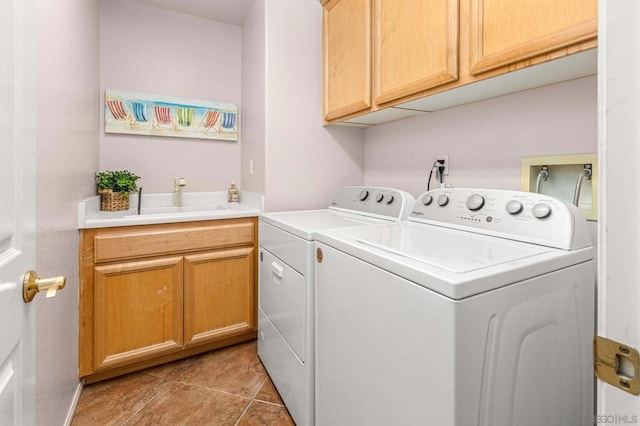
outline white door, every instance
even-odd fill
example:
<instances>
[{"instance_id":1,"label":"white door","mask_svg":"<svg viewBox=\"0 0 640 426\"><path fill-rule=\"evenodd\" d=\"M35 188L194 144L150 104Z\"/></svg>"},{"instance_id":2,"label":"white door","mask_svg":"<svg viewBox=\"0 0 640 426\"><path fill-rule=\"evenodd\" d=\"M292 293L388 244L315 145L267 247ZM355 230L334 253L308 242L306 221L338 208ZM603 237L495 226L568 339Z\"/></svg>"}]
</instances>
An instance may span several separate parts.
<instances>
[{"instance_id":1,"label":"white door","mask_svg":"<svg viewBox=\"0 0 640 426\"><path fill-rule=\"evenodd\" d=\"M22 295L22 276L35 266L35 51L34 0L11 0L3 2L0 16L0 348L0 425L35 425L35 405L34 386L35 368L34 353L35 349L34 306L24 303Z\"/></svg>"},{"instance_id":2,"label":"white door","mask_svg":"<svg viewBox=\"0 0 640 426\"><path fill-rule=\"evenodd\" d=\"M640 25L640 4L637 0L611 1L601 0L599 14L599 85L599 148L602 191L600 201L598 303L598 334L629 346L640 349L640 213L640 110ZM634 396L608 384L598 381L596 424L640 424L640 396ZM635 376L640 375L640 371L635 371Z\"/></svg>"}]
</instances>

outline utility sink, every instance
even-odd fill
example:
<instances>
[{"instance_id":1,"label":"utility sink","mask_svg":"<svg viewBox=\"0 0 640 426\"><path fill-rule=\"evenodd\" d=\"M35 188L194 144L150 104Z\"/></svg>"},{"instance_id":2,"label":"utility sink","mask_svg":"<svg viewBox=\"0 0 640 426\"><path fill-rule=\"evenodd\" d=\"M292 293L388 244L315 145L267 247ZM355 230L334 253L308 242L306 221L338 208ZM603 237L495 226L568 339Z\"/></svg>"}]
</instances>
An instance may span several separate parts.
<instances>
[{"instance_id":1,"label":"utility sink","mask_svg":"<svg viewBox=\"0 0 640 426\"><path fill-rule=\"evenodd\" d=\"M186 204L188 205L176 206L166 206L142 207L140 213L141 216L148 215L164 215L171 214L208 212L229 210L228 206L221 204ZM133 209L125 216L136 216L139 214Z\"/></svg>"},{"instance_id":2,"label":"utility sink","mask_svg":"<svg viewBox=\"0 0 640 426\"><path fill-rule=\"evenodd\" d=\"M190 204L192 205L174 206L169 206L147 207L149 208L142 207L140 213L141 215L154 214L168 214L188 212L214 211L221 210L229 210L228 206L220 204Z\"/></svg>"}]
</instances>

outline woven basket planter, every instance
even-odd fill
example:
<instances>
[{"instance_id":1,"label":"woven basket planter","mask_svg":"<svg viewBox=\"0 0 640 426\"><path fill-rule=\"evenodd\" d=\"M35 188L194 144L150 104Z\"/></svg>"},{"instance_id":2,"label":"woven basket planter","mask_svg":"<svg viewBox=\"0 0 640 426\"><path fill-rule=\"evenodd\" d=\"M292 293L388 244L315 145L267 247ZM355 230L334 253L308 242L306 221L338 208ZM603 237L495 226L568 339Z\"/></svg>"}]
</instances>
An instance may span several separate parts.
<instances>
[{"instance_id":1,"label":"woven basket planter","mask_svg":"<svg viewBox=\"0 0 640 426\"><path fill-rule=\"evenodd\" d=\"M101 210L106 211L120 211L129 209L129 194L125 195L120 192L114 192L110 190L102 190L98 191L101 196Z\"/></svg>"}]
</instances>

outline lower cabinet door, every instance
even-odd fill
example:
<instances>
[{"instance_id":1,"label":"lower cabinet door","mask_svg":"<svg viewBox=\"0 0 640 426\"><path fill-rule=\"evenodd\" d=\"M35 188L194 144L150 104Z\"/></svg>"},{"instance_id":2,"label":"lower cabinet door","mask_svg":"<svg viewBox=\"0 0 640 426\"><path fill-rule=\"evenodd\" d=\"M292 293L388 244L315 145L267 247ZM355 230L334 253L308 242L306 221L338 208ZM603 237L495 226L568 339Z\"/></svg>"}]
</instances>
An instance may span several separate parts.
<instances>
[{"instance_id":1,"label":"lower cabinet door","mask_svg":"<svg viewBox=\"0 0 640 426\"><path fill-rule=\"evenodd\" d=\"M115 264L95 267L94 272L94 327L94 366L96 371L125 365L183 349L183 258L180 256Z\"/></svg>"},{"instance_id":2,"label":"lower cabinet door","mask_svg":"<svg viewBox=\"0 0 640 426\"><path fill-rule=\"evenodd\" d=\"M254 333L257 329L257 292L255 275L256 253L253 247L238 248L185 256L184 287L184 338L186 347L208 343L249 333Z\"/></svg>"}]
</instances>

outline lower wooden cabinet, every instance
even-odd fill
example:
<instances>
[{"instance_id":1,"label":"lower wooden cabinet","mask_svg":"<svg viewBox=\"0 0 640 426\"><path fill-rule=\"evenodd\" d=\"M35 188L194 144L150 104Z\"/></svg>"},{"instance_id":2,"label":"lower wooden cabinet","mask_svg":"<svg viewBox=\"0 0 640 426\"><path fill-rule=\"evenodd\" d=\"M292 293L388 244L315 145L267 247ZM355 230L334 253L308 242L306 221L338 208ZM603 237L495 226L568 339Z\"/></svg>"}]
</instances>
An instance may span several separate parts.
<instances>
[{"instance_id":1,"label":"lower wooden cabinet","mask_svg":"<svg viewBox=\"0 0 640 426\"><path fill-rule=\"evenodd\" d=\"M185 256L184 311L184 344L188 347L217 341L234 335L254 332L256 317L253 264L256 251L252 246Z\"/></svg>"},{"instance_id":2,"label":"lower wooden cabinet","mask_svg":"<svg viewBox=\"0 0 640 426\"><path fill-rule=\"evenodd\" d=\"M94 267L94 299L93 303L94 317L94 370L118 367L155 356L177 351L183 347L183 261L179 256L159 259L127 262Z\"/></svg>"},{"instance_id":3,"label":"lower wooden cabinet","mask_svg":"<svg viewBox=\"0 0 640 426\"><path fill-rule=\"evenodd\" d=\"M82 230L80 245L80 320L79 375L89 383L254 338L257 330L257 218L243 218L196 222Z\"/></svg>"}]
</instances>

